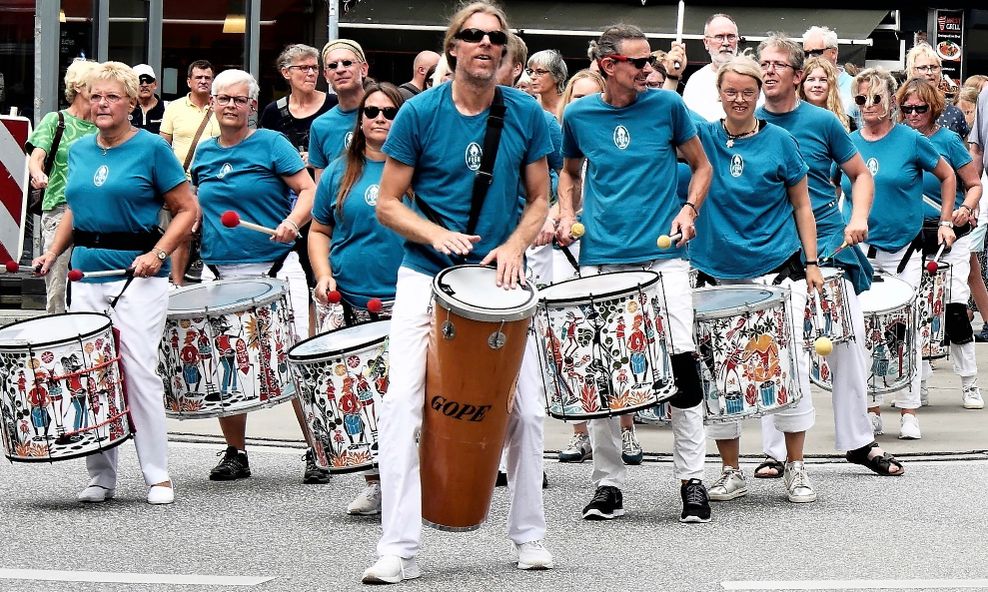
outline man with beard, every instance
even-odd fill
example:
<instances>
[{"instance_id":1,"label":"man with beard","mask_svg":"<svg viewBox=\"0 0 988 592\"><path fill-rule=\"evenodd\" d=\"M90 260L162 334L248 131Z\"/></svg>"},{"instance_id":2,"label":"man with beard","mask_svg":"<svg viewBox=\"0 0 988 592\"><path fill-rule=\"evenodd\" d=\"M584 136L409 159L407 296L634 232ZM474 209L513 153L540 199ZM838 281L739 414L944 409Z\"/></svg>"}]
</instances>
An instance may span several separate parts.
<instances>
[{"instance_id":1,"label":"man with beard","mask_svg":"<svg viewBox=\"0 0 988 592\"><path fill-rule=\"evenodd\" d=\"M686 84L683 93L683 99L688 107L709 121L721 120L725 115L716 85L716 76L720 66L737 54L739 40L738 29L734 20L726 14L718 13L708 18L704 27L704 46L711 58L711 63L692 74Z\"/></svg>"}]
</instances>

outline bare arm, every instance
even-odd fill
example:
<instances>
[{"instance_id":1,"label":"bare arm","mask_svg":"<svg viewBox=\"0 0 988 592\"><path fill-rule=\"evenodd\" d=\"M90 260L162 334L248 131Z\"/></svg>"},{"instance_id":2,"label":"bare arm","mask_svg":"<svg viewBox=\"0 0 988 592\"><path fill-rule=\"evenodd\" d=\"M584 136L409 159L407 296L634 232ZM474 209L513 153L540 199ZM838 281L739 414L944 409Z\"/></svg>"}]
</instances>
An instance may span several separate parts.
<instances>
[{"instance_id":1,"label":"bare arm","mask_svg":"<svg viewBox=\"0 0 988 592\"><path fill-rule=\"evenodd\" d=\"M969 144L969 151L973 159L975 166L975 171L978 177L980 178L984 171L984 151L981 145L973 142Z\"/></svg>"},{"instance_id":2,"label":"bare arm","mask_svg":"<svg viewBox=\"0 0 988 592\"><path fill-rule=\"evenodd\" d=\"M685 44L673 41L663 63L666 73L666 78L662 88L666 90L677 91L679 85L682 81L681 78L687 64L687 60L685 50ZM675 68L678 62L680 68Z\"/></svg>"},{"instance_id":3,"label":"bare arm","mask_svg":"<svg viewBox=\"0 0 988 592\"><path fill-rule=\"evenodd\" d=\"M977 214L983 189L980 177L977 172L977 168L973 161L961 167L956 171L965 189L965 197L962 206L958 207L953 213L953 221L956 226L961 226L965 224L970 220L973 224L977 224Z\"/></svg>"},{"instance_id":4,"label":"bare arm","mask_svg":"<svg viewBox=\"0 0 988 592\"><path fill-rule=\"evenodd\" d=\"M165 133L163 132L159 132L159 134L170 146L173 142L173 138L172 134Z\"/></svg>"},{"instance_id":5,"label":"bare arm","mask_svg":"<svg viewBox=\"0 0 988 592\"><path fill-rule=\"evenodd\" d=\"M64 214L56 230L55 235L49 246L49 250L44 253L32 261L32 267L39 269L39 273L43 275L47 273L57 257L73 244L73 216L70 208L66 207Z\"/></svg>"},{"instance_id":6,"label":"bare arm","mask_svg":"<svg viewBox=\"0 0 988 592\"><path fill-rule=\"evenodd\" d=\"M306 168L291 175L283 175L282 178L285 182L298 196L295 206L288 216L277 227L277 234L271 238L280 242L289 243L297 239L298 235L298 229L306 224L311 218L311 213L314 200L315 185Z\"/></svg>"},{"instance_id":7,"label":"bare arm","mask_svg":"<svg viewBox=\"0 0 988 592\"><path fill-rule=\"evenodd\" d=\"M859 153L850 159L841 165L841 169L851 182L852 187L851 191L852 211L851 219L845 227L844 240L850 247L866 240L868 235L868 220L874 197L874 179Z\"/></svg>"},{"instance_id":8,"label":"bare arm","mask_svg":"<svg viewBox=\"0 0 988 592\"><path fill-rule=\"evenodd\" d=\"M933 173L941 181L941 209L940 222L953 222L953 200L950 198L956 194L956 178L953 170L942 156L939 160ZM939 243L951 246L956 237L952 228L941 225L938 230L938 237Z\"/></svg>"},{"instance_id":9,"label":"bare arm","mask_svg":"<svg viewBox=\"0 0 988 592\"><path fill-rule=\"evenodd\" d=\"M321 302L325 303L327 293L336 290L336 283L333 277L330 261L331 242L333 230L332 226L322 224L318 220L313 219L309 231L307 248L311 266L317 282L314 292L315 298Z\"/></svg>"},{"instance_id":10,"label":"bare arm","mask_svg":"<svg viewBox=\"0 0 988 592\"><path fill-rule=\"evenodd\" d=\"M817 241L815 220L808 192L808 185L805 175L800 182L787 188L789 199L794 211L794 217L805 257L809 261L817 261ZM808 265L806 269L806 280L808 290L821 290L823 283L822 275L818 265Z\"/></svg>"},{"instance_id":11,"label":"bare arm","mask_svg":"<svg viewBox=\"0 0 988 592\"><path fill-rule=\"evenodd\" d=\"M29 164L30 181L32 188L39 189L47 188L48 183L48 177L44 171L44 162L47 156L47 152L41 148L35 147L30 155Z\"/></svg>"},{"instance_id":12,"label":"bare arm","mask_svg":"<svg viewBox=\"0 0 988 592\"><path fill-rule=\"evenodd\" d=\"M160 269L163 262L158 256L156 251L162 251L168 255L180 245L190 240L193 226L196 222L198 214L198 204L190 184L183 182L163 195L165 204L173 216L172 220L165 233L158 241L152 251L138 256L131 265L134 270L134 275L140 277L148 277L156 275Z\"/></svg>"},{"instance_id":13,"label":"bare arm","mask_svg":"<svg viewBox=\"0 0 988 592\"><path fill-rule=\"evenodd\" d=\"M557 226L556 237L559 243L563 245L568 245L573 242L571 235L571 229L575 221L576 212L582 202L582 169L585 158L566 158L559 174L558 194L557 203L559 215L559 222Z\"/></svg>"},{"instance_id":14,"label":"bare arm","mask_svg":"<svg viewBox=\"0 0 988 592\"><path fill-rule=\"evenodd\" d=\"M694 137L678 147L679 152L689 165L692 171L692 176L688 187L687 203L692 205L684 205L673 221L670 228L670 236L682 232L682 237L676 244L680 247L695 236L694 222L706 197L712 178L712 168L706 156L698 137Z\"/></svg>"}]
</instances>

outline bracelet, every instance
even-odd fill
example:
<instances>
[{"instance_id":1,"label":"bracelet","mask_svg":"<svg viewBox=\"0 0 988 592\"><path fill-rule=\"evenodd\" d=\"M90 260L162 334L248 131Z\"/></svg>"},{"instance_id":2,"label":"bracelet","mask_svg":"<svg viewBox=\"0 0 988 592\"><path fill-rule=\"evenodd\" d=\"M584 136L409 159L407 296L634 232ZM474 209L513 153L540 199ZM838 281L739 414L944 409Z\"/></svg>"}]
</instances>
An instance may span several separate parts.
<instances>
[{"instance_id":1,"label":"bracelet","mask_svg":"<svg viewBox=\"0 0 988 592\"><path fill-rule=\"evenodd\" d=\"M697 207L692 203L688 201L684 202L684 207L690 207L694 212L695 217L698 217L699 213Z\"/></svg>"},{"instance_id":2,"label":"bracelet","mask_svg":"<svg viewBox=\"0 0 988 592\"><path fill-rule=\"evenodd\" d=\"M951 228L951 230L954 226L952 221L944 220L939 221L939 226L942 227Z\"/></svg>"},{"instance_id":3,"label":"bracelet","mask_svg":"<svg viewBox=\"0 0 988 592\"><path fill-rule=\"evenodd\" d=\"M958 209L963 208L967 209L969 215L973 214L973 208L965 204L961 204Z\"/></svg>"},{"instance_id":4,"label":"bracelet","mask_svg":"<svg viewBox=\"0 0 988 592\"><path fill-rule=\"evenodd\" d=\"M284 219L284 223L286 223L292 227L297 235L300 234L300 228L294 221L289 218Z\"/></svg>"},{"instance_id":5,"label":"bracelet","mask_svg":"<svg viewBox=\"0 0 988 592\"><path fill-rule=\"evenodd\" d=\"M815 266L819 267L818 260L814 259L816 260L809 260L805 262L805 267L811 266Z\"/></svg>"}]
</instances>

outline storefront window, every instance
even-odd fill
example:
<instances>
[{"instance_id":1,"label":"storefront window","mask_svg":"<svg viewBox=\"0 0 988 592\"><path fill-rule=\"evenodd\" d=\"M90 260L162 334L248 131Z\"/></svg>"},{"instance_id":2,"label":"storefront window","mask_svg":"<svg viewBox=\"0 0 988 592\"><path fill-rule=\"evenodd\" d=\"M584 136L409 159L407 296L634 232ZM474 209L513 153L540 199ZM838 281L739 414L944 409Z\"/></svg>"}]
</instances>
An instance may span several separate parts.
<instances>
[{"instance_id":1,"label":"storefront window","mask_svg":"<svg viewBox=\"0 0 988 592\"><path fill-rule=\"evenodd\" d=\"M231 68L244 69L244 40L246 25L245 1L241 0L226 2L203 2L199 0L165 0L163 9L161 73L159 89L164 99L171 100L188 93L187 78L187 68L193 61L206 59L212 63L216 72Z\"/></svg>"},{"instance_id":2,"label":"storefront window","mask_svg":"<svg viewBox=\"0 0 988 592\"><path fill-rule=\"evenodd\" d=\"M95 59L94 44L94 31L93 22L95 7L95 2L91 0L62 0L59 18L60 22L60 32L59 69L57 75L59 91L58 101L59 107L67 107L64 98L64 76L69 64L76 59Z\"/></svg>"},{"instance_id":3,"label":"storefront window","mask_svg":"<svg viewBox=\"0 0 988 592\"><path fill-rule=\"evenodd\" d=\"M35 4L34 0L16 0L0 4L0 113L7 115L14 106L22 116L33 118L34 82L34 22Z\"/></svg>"},{"instance_id":4,"label":"storefront window","mask_svg":"<svg viewBox=\"0 0 988 592\"><path fill-rule=\"evenodd\" d=\"M110 60L122 62L131 66L147 62L148 16L148 3L144 0L114 0L109 3L108 55Z\"/></svg>"},{"instance_id":5,"label":"storefront window","mask_svg":"<svg viewBox=\"0 0 988 592\"><path fill-rule=\"evenodd\" d=\"M325 13L319 14L317 8L318 3L304 0L267 0L262 3L261 14L259 62L258 81L261 89L259 102L262 107L288 93L288 86L276 66L276 58L287 45L299 43L314 46L315 31L320 22L325 23ZM319 76L319 88L325 91L325 81Z\"/></svg>"}]
</instances>

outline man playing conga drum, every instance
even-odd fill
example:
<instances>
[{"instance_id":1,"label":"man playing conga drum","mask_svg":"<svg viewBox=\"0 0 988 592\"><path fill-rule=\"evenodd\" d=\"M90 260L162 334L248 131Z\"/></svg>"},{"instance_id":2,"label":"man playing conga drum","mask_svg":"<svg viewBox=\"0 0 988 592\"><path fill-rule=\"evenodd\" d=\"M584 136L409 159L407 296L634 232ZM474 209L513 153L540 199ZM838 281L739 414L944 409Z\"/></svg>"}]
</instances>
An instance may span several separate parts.
<instances>
[{"instance_id":1,"label":"man playing conga drum","mask_svg":"<svg viewBox=\"0 0 988 592\"><path fill-rule=\"evenodd\" d=\"M364 583L395 583L421 575L415 560L420 544L422 500L416 433L422 424L433 275L456 262L497 264L497 285L508 290L524 281L523 253L539 231L547 214L548 170L545 157L552 149L545 120L537 103L514 89L500 88L506 113L492 179L477 217L476 232L467 232L474 178L497 85L496 73L503 57L509 29L504 12L484 1L468 5L453 16L444 41L446 58L454 72L454 80L412 98L399 112L383 150L387 156L376 207L379 220L409 240L398 276L390 339L390 351L401 352L390 360L390 387L380 410L379 429L383 532L377 548L379 560L363 573ZM551 569L553 556L542 546L545 528L542 494L543 413L537 385L521 380L508 428L511 505L507 526L520 569ZM519 221L517 213L518 183L525 182L527 205ZM400 200L412 185L417 199L413 209ZM524 364L538 363L527 355Z\"/></svg>"}]
</instances>

